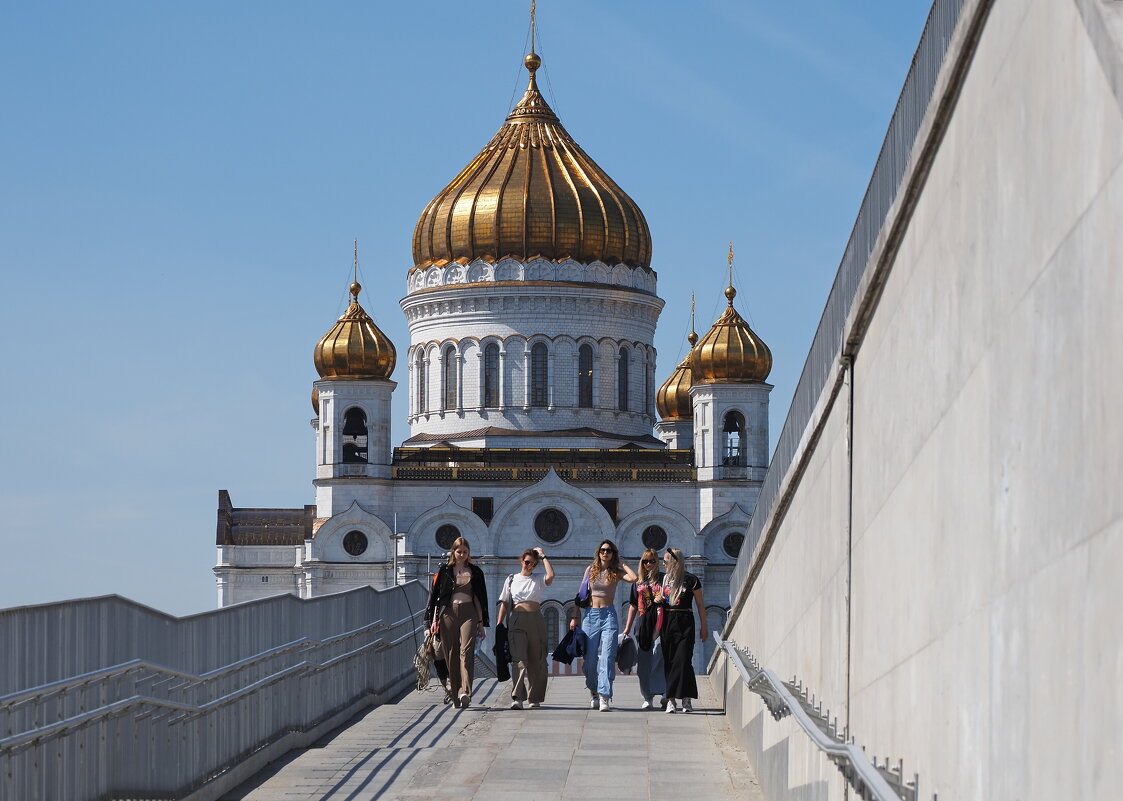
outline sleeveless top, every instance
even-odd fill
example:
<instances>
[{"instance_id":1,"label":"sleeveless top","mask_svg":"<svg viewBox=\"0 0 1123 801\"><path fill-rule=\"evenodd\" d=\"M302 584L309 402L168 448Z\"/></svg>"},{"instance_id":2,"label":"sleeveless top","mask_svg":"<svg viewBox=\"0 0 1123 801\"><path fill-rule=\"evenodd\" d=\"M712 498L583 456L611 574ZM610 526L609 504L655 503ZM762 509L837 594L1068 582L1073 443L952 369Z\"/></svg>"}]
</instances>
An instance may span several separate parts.
<instances>
[{"instance_id":1,"label":"sleeveless top","mask_svg":"<svg viewBox=\"0 0 1123 801\"><path fill-rule=\"evenodd\" d=\"M462 575L457 575L454 570L454 579L456 587L453 593L451 600L455 602L461 602L473 600L471 584L471 573L470 571Z\"/></svg>"},{"instance_id":2,"label":"sleeveless top","mask_svg":"<svg viewBox=\"0 0 1123 801\"><path fill-rule=\"evenodd\" d=\"M605 579L606 574L602 573L594 580L590 579L590 597L605 600L611 603L614 602L616 589L620 581L609 581Z\"/></svg>"}]
</instances>

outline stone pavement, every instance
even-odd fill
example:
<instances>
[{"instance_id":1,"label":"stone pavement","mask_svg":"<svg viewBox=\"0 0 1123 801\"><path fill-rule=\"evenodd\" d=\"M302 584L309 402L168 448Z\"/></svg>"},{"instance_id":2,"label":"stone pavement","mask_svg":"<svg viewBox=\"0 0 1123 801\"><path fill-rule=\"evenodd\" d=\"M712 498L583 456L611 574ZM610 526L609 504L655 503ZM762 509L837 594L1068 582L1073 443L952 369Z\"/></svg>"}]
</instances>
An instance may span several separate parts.
<instances>
[{"instance_id":1,"label":"stone pavement","mask_svg":"<svg viewBox=\"0 0 1123 801\"><path fill-rule=\"evenodd\" d=\"M509 684L497 685L494 679L479 680L473 707L463 711L442 703L443 693L435 681L428 693L413 692L399 702L374 708L313 747L295 752L224 797L224 801L360 801L370 799L458 799L462 801L566 801L570 799L667 799L764 801L743 751L738 747L707 677L699 676L700 697L692 714L639 711L640 695L635 676L619 676L614 684L616 705L611 713L592 710L581 676L551 677L545 705L539 709L509 710Z\"/></svg>"}]
</instances>

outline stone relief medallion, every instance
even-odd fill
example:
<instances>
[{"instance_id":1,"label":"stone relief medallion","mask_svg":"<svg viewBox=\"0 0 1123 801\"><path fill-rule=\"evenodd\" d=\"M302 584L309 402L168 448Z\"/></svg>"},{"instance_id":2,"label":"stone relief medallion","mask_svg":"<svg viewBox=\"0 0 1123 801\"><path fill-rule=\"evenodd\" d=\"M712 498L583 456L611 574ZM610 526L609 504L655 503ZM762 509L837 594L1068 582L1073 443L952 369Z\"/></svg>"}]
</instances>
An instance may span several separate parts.
<instances>
[{"instance_id":1,"label":"stone relief medallion","mask_svg":"<svg viewBox=\"0 0 1123 801\"><path fill-rule=\"evenodd\" d=\"M641 538L645 549L652 549L658 551L664 548L667 543L667 535L665 531L661 526L655 525L651 525L646 528L643 533Z\"/></svg>"},{"instance_id":2,"label":"stone relief medallion","mask_svg":"<svg viewBox=\"0 0 1123 801\"><path fill-rule=\"evenodd\" d=\"M361 555L368 549L368 539L366 535L360 531L356 530L351 530L343 537L343 549L350 555L356 557Z\"/></svg>"},{"instance_id":3,"label":"stone relief medallion","mask_svg":"<svg viewBox=\"0 0 1123 801\"><path fill-rule=\"evenodd\" d=\"M461 536L459 529L455 525L449 524L444 524L437 528L435 535L435 539L439 547L445 551L450 551L455 540Z\"/></svg>"},{"instance_id":4,"label":"stone relief medallion","mask_svg":"<svg viewBox=\"0 0 1123 801\"><path fill-rule=\"evenodd\" d=\"M744 542L744 533L740 532L735 532L725 536L723 540L723 548L726 554L734 558L738 556Z\"/></svg>"},{"instance_id":5,"label":"stone relief medallion","mask_svg":"<svg viewBox=\"0 0 1123 801\"><path fill-rule=\"evenodd\" d=\"M537 536L546 543L555 544L564 539L568 531L569 525L568 519L562 511L553 507L542 510L536 517L534 525Z\"/></svg>"}]
</instances>

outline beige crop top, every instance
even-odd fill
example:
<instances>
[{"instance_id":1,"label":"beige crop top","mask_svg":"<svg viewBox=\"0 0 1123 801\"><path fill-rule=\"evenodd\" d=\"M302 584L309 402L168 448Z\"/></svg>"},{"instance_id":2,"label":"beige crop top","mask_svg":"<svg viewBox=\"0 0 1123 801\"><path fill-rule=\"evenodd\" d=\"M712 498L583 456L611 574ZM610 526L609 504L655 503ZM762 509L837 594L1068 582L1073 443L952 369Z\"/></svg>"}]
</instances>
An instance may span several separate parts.
<instances>
[{"instance_id":1,"label":"beige crop top","mask_svg":"<svg viewBox=\"0 0 1123 801\"><path fill-rule=\"evenodd\" d=\"M457 602L472 601L473 597L471 585L471 572L462 575L454 574L454 579L456 587L453 593L451 600Z\"/></svg>"},{"instance_id":2,"label":"beige crop top","mask_svg":"<svg viewBox=\"0 0 1123 801\"><path fill-rule=\"evenodd\" d=\"M590 593L591 597L601 599L614 604L615 594L619 581L611 581L607 579L607 573L600 573L596 580L590 580Z\"/></svg>"}]
</instances>

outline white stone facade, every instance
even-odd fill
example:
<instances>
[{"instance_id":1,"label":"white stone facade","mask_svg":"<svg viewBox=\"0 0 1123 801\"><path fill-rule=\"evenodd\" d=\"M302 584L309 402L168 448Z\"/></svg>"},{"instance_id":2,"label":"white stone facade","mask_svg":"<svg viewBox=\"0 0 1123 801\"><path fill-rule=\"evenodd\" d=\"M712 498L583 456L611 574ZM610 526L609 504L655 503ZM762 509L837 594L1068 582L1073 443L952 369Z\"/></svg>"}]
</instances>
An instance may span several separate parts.
<instances>
[{"instance_id":1,"label":"white stone facade","mask_svg":"<svg viewBox=\"0 0 1123 801\"><path fill-rule=\"evenodd\" d=\"M581 576L603 538L615 541L626 560L635 565L646 544L679 548L688 556L688 568L702 579L712 626L724 621L729 577L756 497L766 457L768 384L707 386L696 401L705 416L736 410L745 416L744 464L712 464L725 440L701 442L707 462L694 464L699 441L690 423L661 424L663 441L653 436L656 356L652 341L663 301L654 295L654 272L646 269L506 260L496 264L455 265L414 272L403 305L412 339L403 364L409 377L411 439L392 453L388 436L393 381L337 378L317 381L315 510L301 535L296 522L262 526L263 509L257 516L230 508L216 568L222 605L287 591L310 597L370 584L381 586L415 578L425 580L445 556L451 532L466 537L487 577L493 599L506 575L518 569L518 557L526 547L544 547L558 575L544 607L553 640L560 636ZM544 512L565 519L565 531L541 534L535 523ZM240 545L239 531L249 526L257 543L274 535L274 545ZM545 382L535 390L533 372L545 364ZM698 648L697 665L701 670L710 645ZM478 268L487 278L456 281ZM622 615L628 592L623 588L616 599Z\"/></svg>"},{"instance_id":2,"label":"white stone facade","mask_svg":"<svg viewBox=\"0 0 1123 801\"><path fill-rule=\"evenodd\" d=\"M411 342L405 361L409 377L411 435L450 436L489 427L541 432L587 427L627 437L651 436L654 414L656 353L652 343L663 301L647 290L612 283L584 284L538 280L446 286L440 284L416 289L400 302L409 323ZM493 267L496 272L506 268L533 275L539 260L525 264L508 258ZM564 439L552 444L503 441L505 447L568 447ZM620 276L648 276L653 289L654 273L618 265ZM540 390L535 390L539 370L545 376ZM536 365L535 346L545 355Z\"/></svg>"}]
</instances>

